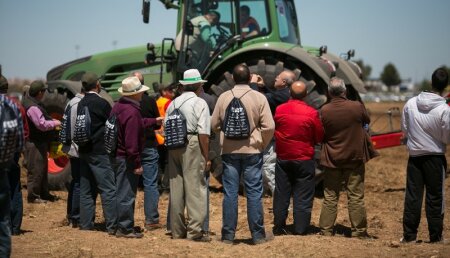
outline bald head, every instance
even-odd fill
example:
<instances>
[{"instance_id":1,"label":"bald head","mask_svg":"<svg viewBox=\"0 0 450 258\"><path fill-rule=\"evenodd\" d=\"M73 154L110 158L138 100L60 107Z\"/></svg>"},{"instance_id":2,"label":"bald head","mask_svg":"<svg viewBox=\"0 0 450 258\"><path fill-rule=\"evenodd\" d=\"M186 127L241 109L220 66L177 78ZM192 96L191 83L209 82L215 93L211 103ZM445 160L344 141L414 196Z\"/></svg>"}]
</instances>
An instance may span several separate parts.
<instances>
[{"instance_id":1,"label":"bald head","mask_svg":"<svg viewBox=\"0 0 450 258\"><path fill-rule=\"evenodd\" d=\"M248 84L250 81L251 76L249 68L247 66L243 64L238 64L240 65L236 65L233 70L233 78L236 84Z\"/></svg>"},{"instance_id":2,"label":"bald head","mask_svg":"<svg viewBox=\"0 0 450 258\"><path fill-rule=\"evenodd\" d=\"M293 99L302 100L307 94L307 88L305 84L301 81L296 81L294 82L293 82L290 88L290 94L292 98Z\"/></svg>"},{"instance_id":3,"label":"bald head","mask_svg":"<svg viewBox=\"0 0 450 258\"><path fill-rule=\"evenodd\" d=\"M133 72L132 75L133 76L137 77L141 83L142 84L144 84L144 78L142 74L143 73L137 72Z\"/></svg>"},{"instance_id":4,"label":"bald head","mask_svg":"<svg viewBox=\"0 0 450 258\"><path fill-rule=\"evenodd\" d=\"M291 71L290 70L286 70L286 71L281 72L275 79L274 87L277 89L282 89L286 87L290 87L295 80L296 78L295 74Z\"/></svg>"}]
</instances>

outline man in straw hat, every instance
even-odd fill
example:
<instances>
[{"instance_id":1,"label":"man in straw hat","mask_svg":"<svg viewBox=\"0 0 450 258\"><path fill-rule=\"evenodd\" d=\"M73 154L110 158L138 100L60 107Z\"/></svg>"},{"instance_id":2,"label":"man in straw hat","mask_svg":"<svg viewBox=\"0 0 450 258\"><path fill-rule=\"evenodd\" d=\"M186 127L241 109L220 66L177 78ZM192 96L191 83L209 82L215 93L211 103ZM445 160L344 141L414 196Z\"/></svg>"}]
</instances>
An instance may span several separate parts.
<instances>
[{"instance_id":1,"label":"man in straw hat","mask_svg":"<svg viewBox=\"0 0 450 258\"><path fill-rule=\"evenodd\" d=\"M210 238L202 233L202 227L207 215L207 186L204 172L209 171L211 163L208 158L209 146L210 122L209 109L207 103L199 97L202 85L206 81L202 79L198 69L191 69L184 72L184 79L179 81L183 87L183 92L180 96L173 100L167 110L167 114L171 114L175 108L179 108L181 113L185 116L187 127L187 146L169 150L168 159L168 163L170 179L170 215L172 235L173 239L186 238L195 241L209 242ZM190 218L186 227L185 207Z\"/></svg>"},{"instance_id":2,"label":"man in straw hat","mask_svg":"<svg viewBox=\"0 0 450 258\"><path fill-rule=\"evenodd\" d=\"M122 81L122 85L118 90L122 96L112 109L111 115L115 115L118 128L117 149L113 165L116 173L117 195L117 215L118 215L116 236L128 238L142 238L143 234L134 230L134 214L135 200L139 177L143 172L141 156L144 146L144 129L161 123L163 118L142 118L140 103L142 96L149 88L141 83L137 77L133 76L127 78Z\"/></svg>"}]
</instances>

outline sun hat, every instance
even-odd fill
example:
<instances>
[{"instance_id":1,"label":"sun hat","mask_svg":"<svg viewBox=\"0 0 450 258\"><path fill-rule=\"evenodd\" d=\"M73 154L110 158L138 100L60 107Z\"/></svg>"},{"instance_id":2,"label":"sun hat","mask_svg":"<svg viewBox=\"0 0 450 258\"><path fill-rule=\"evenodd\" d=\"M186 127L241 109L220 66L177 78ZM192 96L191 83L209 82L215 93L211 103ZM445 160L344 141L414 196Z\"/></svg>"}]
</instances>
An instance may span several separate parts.
<instances>
[{"instance_id":1,"label":"sun hat","mask_svg":"<svg viewBox=\"0 0 450 258\"><path fill-rule=\"evenodd\" d=\"M184 79L178 81L183 85L188 85L207 82L207 81L202 79L200 74L198 70L196 69L190 69L185 71L183 77Z\"/></svg>"},{"instance_id":2,"label":"sun hat","mask_svg":"<svg viewBox=\"0 0 450 258\"><path fill-rule=\"evenodd\" d=\"M133 76L131 77L126 78L122 81L122 85L118 90L119 93L124 96L129 96L144 92L149 90L149 87L142 85L140 81L137 77Z\"/></svg>"}]
</instances>

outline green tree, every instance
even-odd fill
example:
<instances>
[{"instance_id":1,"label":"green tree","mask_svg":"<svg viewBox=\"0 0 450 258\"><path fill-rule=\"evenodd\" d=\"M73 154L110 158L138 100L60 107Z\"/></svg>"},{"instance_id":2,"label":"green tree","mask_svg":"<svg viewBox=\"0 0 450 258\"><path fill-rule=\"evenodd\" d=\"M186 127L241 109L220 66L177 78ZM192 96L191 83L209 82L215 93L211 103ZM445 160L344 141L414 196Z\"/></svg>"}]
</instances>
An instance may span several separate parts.
<instances>
[{"instance_id":1,"label":"green tree","mask_svg":"<svg viewBox=\"0 0 450 258\"><path fill-rule=\"evenodd\" d=\"M418 86L419 91L422 91L431 90L431 81L426 79L424 79Z\"/></svg>"},{"instance_id":2,"label":"green tree","mask_svg":"<svg viewBox=\"0 0 450 258\"><path fill-rule=\"evenodd\" d=\"M355 63L361 68L363 77L362 79L365 80L369 78L372 70L372 67L369 65L365 65L362 59L355 61Z\"/></svg>"},{"instance_id":3,"label":"green tree","mask_svg":"<svg viewBox=\"0 0 450 258\"><path fill-rule=\"evenodd\" d=\"M401 83L401 79L399 74L396 68L393 63L388 63L384 68L381 74L381 80L385 85L389 87L397 85Z\"/></svg>"}]
</instances>

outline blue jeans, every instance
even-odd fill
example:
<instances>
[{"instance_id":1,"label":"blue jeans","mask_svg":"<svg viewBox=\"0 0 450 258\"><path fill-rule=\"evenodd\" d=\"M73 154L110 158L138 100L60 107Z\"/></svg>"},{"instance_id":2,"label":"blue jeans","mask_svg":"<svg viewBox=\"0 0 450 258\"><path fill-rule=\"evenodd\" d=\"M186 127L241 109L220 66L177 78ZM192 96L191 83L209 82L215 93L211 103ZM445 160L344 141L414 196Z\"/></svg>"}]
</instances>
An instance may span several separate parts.
<instances>
[{"instance_id":1,"label":"blue jeans","mask_svg":"<svg viewBox=\"0 0 450 258\"><path fill-rule=\"evenodd\" d=\"M97 193L100 193L105 221L107 231L112 233L116 230L117 224L117 217L116 186L115 174L111 166L111 162L107 154L98 154L84 153L80 155L80 172L81 176L80 181L80 229L85 230L90 230L94 229L95 211Z\"/></svg>"},{"instance_id":2,"label":"blue jeans","mask_svg":"<svg viewBox=\"0 0 450 258\"><path fill-rule=\"evenodd\" d=\"M134 174L134 164L126 161L125 157L116 157L113 165L116 172L117 194L117 220L118 230L125 234L132 233L134 230L134 220L135 202L138 183L139 179L138 175Z\"/></svg>"},{"instance_id":3,"label":"blue jeans","mask_svg":"<svg viewBox=\"0 0 450 258\"><path fill-rule=\"evenodd\" d=\"M71 173L72 179L70 184L68 193L67 210L67 217L70 223L79 223L80 217L80 158L70 157Z\"/></svg>"},{"instance_id":4,"label":"blue jeans","mask_svg":"<svg viewBox=\"0 0 450 258\"><path fill-rule=\"evenodd\" d=\"M223 203L223 217L222 240L234 240L238 216L238 197L239 183L242 172L244 181L247 203L247 215L249 227L251 232L253 241L265 238L264 218L262 202L263 190L262 168L263 160L263 154L222 154L223 168L223 177L222 175L224 196Z\"/></svg>"},{"instance_id":5,"label":"blue jeans","mask_svg":"<svg viewBox=\"0 0 450 258\"><path fill-rule=\"evenodd\" d=\"M10 219L11 204L10 193L10 188L8 178L8 169L0 168L0 257L10 257L11 251L11 240ZM11 166L8 163L6 167ZM2 167L4 164L1 164Z\"/></svg>"},{"instance_id":6,"label":"blue jeans","mask_svg":"<svg viewBox=\"0 0 450 258\"><path fill-rule=\"evenodd\" d=\"M10 187L11 207L11 231L14 236L20 234L22 221L23 211L23 202L21 189L20 176L20 168L18 162L20 157L20 153L16 153L15 158L14 156L14 161L10 167L8 174L9 183Z\"/></svg>"},{"instance_id":7,"label":"blue jeans","mask_svg":"<svg viewBox=\"0 0 450 258\"><path fill-rule=\"evenodd\" d=\"M155 224L159 223L158 202L159 204L158 178L158 163L159 155L157 149L149 147L143 150L141 156L143 171L144 198L145 224Z\"/></svg>"}]
</instances>

